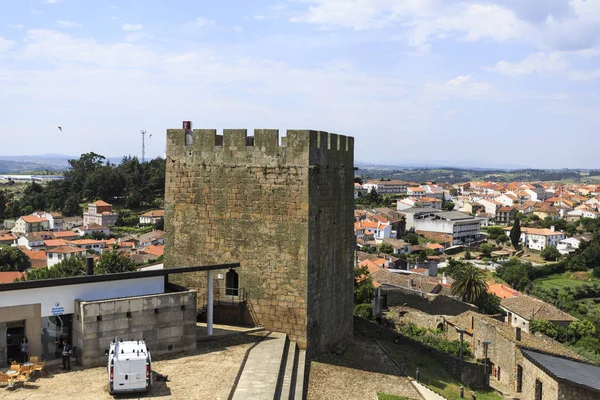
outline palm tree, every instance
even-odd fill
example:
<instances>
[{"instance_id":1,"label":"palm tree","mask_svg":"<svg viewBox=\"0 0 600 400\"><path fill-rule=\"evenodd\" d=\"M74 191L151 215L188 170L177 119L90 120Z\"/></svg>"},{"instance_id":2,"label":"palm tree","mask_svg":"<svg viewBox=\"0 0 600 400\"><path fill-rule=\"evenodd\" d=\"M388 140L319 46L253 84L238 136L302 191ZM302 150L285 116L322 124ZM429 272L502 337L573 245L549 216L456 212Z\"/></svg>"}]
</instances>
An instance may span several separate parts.
<instances>
[{"instance_id":1,"label":"palm tree","mask_svg":"<svg viewBox=\"0 0 600 400\"><path fill-rule=\"evenodd\" d=\"M452 294L458 297L463 301L473 303L486 291L488 286L485 280L485 276L484 271L469 263L458 270L454 277L454 281L451 286Z\"/></svg>"}]
</instances>

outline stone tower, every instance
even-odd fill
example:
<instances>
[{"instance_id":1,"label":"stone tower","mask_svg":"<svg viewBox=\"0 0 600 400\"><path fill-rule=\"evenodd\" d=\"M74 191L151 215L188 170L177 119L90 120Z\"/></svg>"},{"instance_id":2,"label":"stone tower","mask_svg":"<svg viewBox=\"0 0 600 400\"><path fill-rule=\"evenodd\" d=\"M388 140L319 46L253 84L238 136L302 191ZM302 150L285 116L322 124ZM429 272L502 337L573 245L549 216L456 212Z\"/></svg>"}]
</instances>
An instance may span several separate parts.
<instances>
[{"instance_id":1,"label":"stone tower","mask_svg":"<svg viewBox=\"0 0 600 400\"><path fill-rule=\"evenodd\" d=\"M286 333L312 356L332 349L335 345L352 340L353 284L353 251L355 243L353 229L353 138L324 132L305 130L288 130L280 146L278 130L257 129L249 138L245 129L225 129L222 136L212 129L168 129L167 134L167 162L165 208L165 268L239 262L239 286L247 296L247 305L256 323L270 330ZM199 300L206 291L206 278L186 273L178 283L197 289Z\"/></svg>"}]
</instances>

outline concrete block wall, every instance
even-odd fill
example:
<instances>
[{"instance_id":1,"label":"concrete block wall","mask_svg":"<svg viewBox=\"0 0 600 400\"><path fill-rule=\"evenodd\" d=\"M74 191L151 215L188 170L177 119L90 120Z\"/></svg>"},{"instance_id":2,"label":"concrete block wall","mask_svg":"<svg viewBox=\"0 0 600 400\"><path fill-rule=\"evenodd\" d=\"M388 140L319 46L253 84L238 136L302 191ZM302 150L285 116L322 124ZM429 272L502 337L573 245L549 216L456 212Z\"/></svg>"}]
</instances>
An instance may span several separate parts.
<instances>
[{"instance_id":1,"label":"concrete block wall","mask_svg":"<svg viewBox=\"0 0 600 400\"><path fill-rule=\"evenodd\" d=\"M73 324L73 344L81 349L81 362L84 367L93 367L105 365L106 361L105 350L109 348L110 342L115 339L133 340L145 339L153 356L177 352L194 350L196 345L196 291L191 291L170 293L90 302L76 300L75 313Z\"/></svg>"},{"instance_id":2,"label":"concrete block wall","mask_svg":"<svg viewBox=\"0 0 600 400\"><path fill-rule=\"evenodd\" d=\"M235 262L240 262L239 283L247 295L248 305L256 323L268 329L286 333L303 348L311 341L316 352L352 338L352 329L353 173L353 138L314 131L288 131L284 146L279 145L278 130L255 129L253 137L248 137L246 129L224 130L222 136L209 129L193 130L193 144L186 146L184 129L169 129L167 133L167 164L165 206L165 268ZM197 289L201 299L206 295L206 273L177 275L171 279L177 284Z\"/></svg>"}]
</instances>

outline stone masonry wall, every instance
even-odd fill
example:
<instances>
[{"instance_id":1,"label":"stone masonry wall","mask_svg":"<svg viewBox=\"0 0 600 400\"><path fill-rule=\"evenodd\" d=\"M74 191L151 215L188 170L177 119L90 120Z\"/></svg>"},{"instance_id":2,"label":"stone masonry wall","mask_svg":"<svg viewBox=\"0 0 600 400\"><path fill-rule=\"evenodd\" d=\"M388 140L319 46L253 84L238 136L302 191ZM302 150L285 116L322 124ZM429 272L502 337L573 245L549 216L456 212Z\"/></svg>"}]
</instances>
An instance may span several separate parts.
<instances>
[{"instance_id":1,"label":"stone masonry wall","mask_svg":"<svg viewBox=\"0 0 600 400\"><path fill-rule=\"evenodd\" d=\"M542 398L545 400L567 400L558 397L559 383L524 357L518 351L518 363L523 367L522 384L522 389L521 396L522 400L535 400L535 383L536 379L542 381Z\"/></svg>"},{"instance_id":2,"label":"stone masonry wall","mask_svg":"<svg viewBox=\"0 0 600 400\"><path fill-rule=\"evenodd\" d=\"M193 130L193 144L186 146L184 140L185 130L176 129L167 131L167 167L165 205L165 268L235 262L240 262L239 283L247 295L248 305L256 323L268 329L287 333L303 347L311 340L315 350L352 337L352 248L349 243L352 236L353 166L353 139L317 131L287 131L285 146L279 146L278 130L255 130L253 137L248 137L246 130L224 130L222 136L216 134L216 130ZM179 284L197 289L199 298L206 297L206 273L200 274L184 274L174 279Z\"/></svg>"},{"instance_id":3,"label":"stone masonry wall","mask_svg":"<svg viewBox=\"0 0 600 400\"><path fill-rule=\"evenodd\" d=\"M558 400L596 400L600 398L600 393L589 390L579 387L572 385L568 385L564 383L559 383L559 393Z\"/></svg>"},{"instance_id":4,"label":"stone masonry wall","mask_svg":"<svg viewBox=\"0 0 600 400\"><path fill-rule=\"evenodd\" d=\"M85 368L101 366L106 365L106 356L103 352L109 348L111 341L115 339L134 340L145 339L153 356L174 352L194 350L196 345L196 293L192 291L179 292L99 301L87 302L76 300L73 327L73 345L81 349L80 361Z\"/></svg>"}]
</instances>

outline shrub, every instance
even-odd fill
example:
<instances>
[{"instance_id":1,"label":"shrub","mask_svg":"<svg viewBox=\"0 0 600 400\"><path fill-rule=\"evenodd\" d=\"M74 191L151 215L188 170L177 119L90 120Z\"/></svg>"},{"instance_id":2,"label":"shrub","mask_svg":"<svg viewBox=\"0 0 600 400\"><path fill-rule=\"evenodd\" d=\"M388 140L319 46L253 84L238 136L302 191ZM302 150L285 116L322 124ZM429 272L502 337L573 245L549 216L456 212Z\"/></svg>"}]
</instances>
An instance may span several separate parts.
<instances>
[{"instance_id":1,"label":"shrub","mask_svg":"<svg viewBox=\"0 0 600 400\"><path fill-rule=\"evenodd\" d=\"M354 307L354 316L370 320L374 320L373 306L370 304L359 304Z\"/></svg>"}]
</instances>

